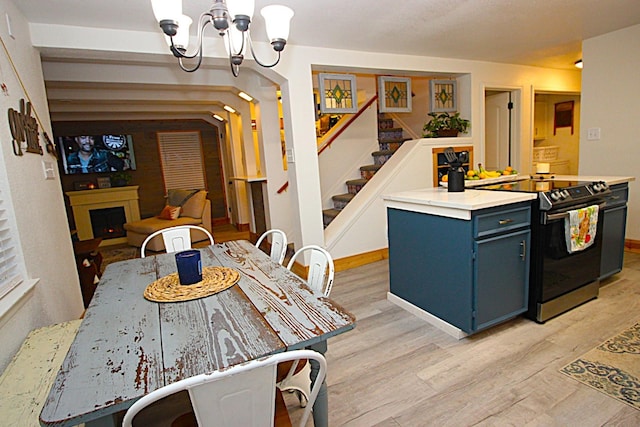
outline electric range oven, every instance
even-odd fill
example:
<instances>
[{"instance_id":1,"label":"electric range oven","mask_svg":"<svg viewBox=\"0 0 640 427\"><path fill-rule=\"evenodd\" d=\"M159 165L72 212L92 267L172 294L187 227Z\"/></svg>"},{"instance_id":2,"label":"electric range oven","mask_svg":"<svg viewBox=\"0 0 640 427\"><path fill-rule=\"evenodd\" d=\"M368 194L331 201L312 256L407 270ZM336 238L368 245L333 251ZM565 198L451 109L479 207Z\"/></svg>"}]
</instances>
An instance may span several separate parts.
<instances>
[{"instance_id":1,"label":"electric range oven","mask_svg":"<svg viewBox=\"0 0 640 427\"><path fill-rule=\"evenodd\" d=\"M605 182L567 181L531 178L518 181L473 187L474 189L485 190L537 193L539 197L533 202L531 224L531 258L529 289L529 306L527 317L541 323L598 296L603 228L603 217L602 210L605 206L605 195L612 193ZM569 216L570 211L594 205L599 207L597 225L594 242L584 249L570 253L567 248L565 233L567 225L565 221Z\"/></svg>"}]
</instances>

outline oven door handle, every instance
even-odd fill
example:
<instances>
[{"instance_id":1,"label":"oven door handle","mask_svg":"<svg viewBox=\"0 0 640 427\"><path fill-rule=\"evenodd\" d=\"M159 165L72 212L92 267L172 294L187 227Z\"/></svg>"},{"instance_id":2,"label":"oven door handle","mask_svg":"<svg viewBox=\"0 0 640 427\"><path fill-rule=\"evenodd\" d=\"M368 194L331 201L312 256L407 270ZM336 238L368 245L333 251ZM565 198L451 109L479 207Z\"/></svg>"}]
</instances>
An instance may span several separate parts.
<instances>
[{"instance_id":1,"label":"oven door handle","mask_svg":"<svg viewBox=\"0 0 640 427\"><path fill-rule=\"evenodd\" d=\"M551 214L545 214L545 218L547 221L552 220L556 220L565 218L569 216L569 212L563 212L565 213ZM599 210L601 210L605 208L606 204L607 203L602 203L598 205Z\"/></svg>"}]
</instances>

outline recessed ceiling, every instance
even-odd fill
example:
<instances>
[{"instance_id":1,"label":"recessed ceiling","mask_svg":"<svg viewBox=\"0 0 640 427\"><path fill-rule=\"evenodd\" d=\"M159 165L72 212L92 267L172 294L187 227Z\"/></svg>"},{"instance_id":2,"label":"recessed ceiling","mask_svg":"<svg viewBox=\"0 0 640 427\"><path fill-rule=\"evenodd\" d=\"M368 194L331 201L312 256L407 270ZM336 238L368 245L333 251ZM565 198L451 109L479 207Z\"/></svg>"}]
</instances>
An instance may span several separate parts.
<instances>
[{"instance_id":1,"label":"recessed ceiling","mask_svg":"<svg viewBox=\"0 0 640 427\"><path fill-rule=\"evenodd\" d=\"M320 2L292 0L256 0L256 13L267 4L278 3L290 6L295 12L291 25L290 44L373 52L390 52L414 55L466 59L570 69L581 54L581 44L583 40L640 23L640 1L636 0L561 0L518 1L508 0L401 0L394 3L368 0L324 0ZM85 0L81 2L74 0L20 0L15 2L30 22L145 31L159 31L151 10L150 0ZM184 0L184 13L194 18L211 6L211 0ZM265 37L261 17L255 19L251 29L255 39Z\"/></svg>"}]
</instances>

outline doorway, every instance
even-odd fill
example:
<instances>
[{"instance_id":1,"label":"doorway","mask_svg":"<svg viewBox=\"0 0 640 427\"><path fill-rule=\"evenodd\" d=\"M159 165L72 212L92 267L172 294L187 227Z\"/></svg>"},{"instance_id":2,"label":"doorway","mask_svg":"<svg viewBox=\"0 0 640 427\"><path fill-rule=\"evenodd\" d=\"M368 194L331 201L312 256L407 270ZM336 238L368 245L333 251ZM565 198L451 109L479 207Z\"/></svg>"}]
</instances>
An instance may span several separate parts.
<instances>
[{"instance_id":1,"label":"doorway","mask_svg":"<svg viewBox=\"0 0 640 427\"><path fill-rule=\"evenodd\" d=\"M485 123L484 146L484 168L488 170L500 170L508 166L512 166L518 170L521 170L520 157L520 148L517 137L520 124L519 118L520 114L520 90L516 89L485 88Z\"/></svg>"},{"instance_id":2,"label":"doorway","mask_svg":"<svg viewBox=\"0 0 640 427\"><path fill-rule=\"evenodd\" d=\"M532 170L535 170L537 162L550 163L550 173L564 175L577 175L579 168L579 139L581 98L579 93L568 93L541 91L534 91L534 129L532 141ZM556 120L556 110L567 103L571 104L570 118L571 126L564 126Z\"/></svg>"}]
</instances>

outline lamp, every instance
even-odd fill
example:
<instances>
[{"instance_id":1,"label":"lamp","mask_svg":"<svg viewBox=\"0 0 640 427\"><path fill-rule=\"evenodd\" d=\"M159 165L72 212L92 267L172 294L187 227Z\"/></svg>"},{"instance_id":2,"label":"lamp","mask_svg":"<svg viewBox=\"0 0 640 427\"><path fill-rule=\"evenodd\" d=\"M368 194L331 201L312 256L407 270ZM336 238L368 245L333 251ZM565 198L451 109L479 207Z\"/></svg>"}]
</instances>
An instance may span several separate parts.
<instances>
[{"instance_id":1,"label":"lamp","mask_svg":"<svg viewBox=\"0 0 640 427\"><path fill-rule=\"evenodd\" d=\"M575 67L581 69L583 68L583 63L582 59L578 59L580 60L577 60L574 64Z\"/></svg>"},{"instance_id":2,"label":"lamp","mask_svg":"<svg viewBox=\"0 0 640 427\"><path fill-rule=\"evenodd\" d=\"M279 5L266 6L261 10L261 14L265 20L265 25L268 37L277 57L273 63L266 64L257 59L253 47L249 29L255 6L255 0L215 0L210 9L201 14L198 21L197 42L198 46L194 53L186 53L189 40L189 27L192 22L191 18L182 14L182 0L151 0L153 11L156 18L165 35L172 54L177 58L181 69L187 72L196 71L202 63L203 49L203 33L207 24L211 24L223 39L229 58L231 70L236 78L239 73L239 67L243 60L247 45L253 58L260 66L268 68L275 66L279 62L281 53L286 44L289 33L290 21L294 14L293 10L285 6ZM197 63L191 68L184 65L183 59L192 59L197 57Z\"/></svg>"}]
</instances>

